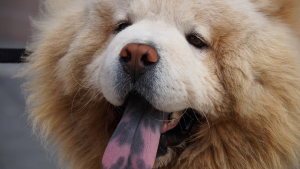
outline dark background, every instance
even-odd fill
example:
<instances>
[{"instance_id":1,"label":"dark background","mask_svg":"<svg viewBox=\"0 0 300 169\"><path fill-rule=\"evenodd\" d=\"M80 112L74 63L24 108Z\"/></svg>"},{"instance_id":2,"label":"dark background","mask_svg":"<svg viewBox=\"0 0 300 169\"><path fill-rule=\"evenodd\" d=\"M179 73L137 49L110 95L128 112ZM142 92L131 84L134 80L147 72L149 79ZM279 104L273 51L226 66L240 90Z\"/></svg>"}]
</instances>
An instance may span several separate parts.
<instances>
[{"instance_id":1,"label":"dark background","mask_svg":"<svg viewBox=\"0 0 300 169\"><path fill-rule=\"evenodd\" d=\"M47 153L37 138L31 133L31 125L27 120L27 116L25 112L25 97L22 92L21 87L23 80L19 78L13 78L14 75L18 74L23 64L0 64L0 169L53 169L57 168L55 156L50 153ZM0 0L0 48L24 48L31 34L30 17L35 18L37 15L39 7L39 0Z\"/></svg>"}]
</instances>

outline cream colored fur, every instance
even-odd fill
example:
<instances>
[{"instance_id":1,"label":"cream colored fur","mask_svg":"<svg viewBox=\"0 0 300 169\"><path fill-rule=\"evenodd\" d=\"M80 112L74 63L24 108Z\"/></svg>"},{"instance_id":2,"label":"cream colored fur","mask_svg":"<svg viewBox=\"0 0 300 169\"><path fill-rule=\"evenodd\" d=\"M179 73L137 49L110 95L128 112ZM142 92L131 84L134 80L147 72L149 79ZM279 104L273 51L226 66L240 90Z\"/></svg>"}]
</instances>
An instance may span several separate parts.
<instances>
[{"instance_id":1,"label":"cream colored fur","mask_svg":"<svg viewBox=\"0 0 300 169\"><path fill-rule=\"evenodd\" d=\"M101 159L107 143L119 120L116 114L121 113L116 106L120 106L125 98L116 92L116 85L118 55L123 46L129 43L148 43L155 44L161 57L159 66L160 72L155 83L154 99L146 96L149 102L157 108L166 112L180 111L186 108L193 108L202 116L201 123L193 128L193 135L180 146L170 151L168 155L158 160L155 166L164 168L247 169L293 169L300 168L300 68L299 60L300 54L300 2L296 0L174 0L167 1L159 0L136 0L132 1L118 0L57 0L45 2L45 10L40 19L34 22L36 32L27 50L34 51L28 59L28 65L25 71L27 77L26 90L28 94L28 110L35 129L43 139L56 146L61 160L72 169L101 169ZM202 36L209 47L198 49L188 43L184 36L193 30ZM118 21L130 18L133 24L116 35L115 31Z\"/></svg>"}]
</instances>

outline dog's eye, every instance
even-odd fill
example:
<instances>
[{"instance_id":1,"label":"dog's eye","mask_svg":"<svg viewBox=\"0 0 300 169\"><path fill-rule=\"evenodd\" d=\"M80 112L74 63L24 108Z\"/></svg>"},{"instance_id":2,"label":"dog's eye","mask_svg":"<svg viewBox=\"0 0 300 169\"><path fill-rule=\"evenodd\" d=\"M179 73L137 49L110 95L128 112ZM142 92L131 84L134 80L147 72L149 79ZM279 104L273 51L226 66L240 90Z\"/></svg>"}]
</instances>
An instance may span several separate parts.
<instances>
[{"instance_id":1,"label":"dog's eye","mask_svg":"<svg viewBox=\"0 0 300 169\"><path fill-rule=\"evenodd\" d=\"M128 23L129 22L121 22L123 23L118 24L116 30L117 33L123 30L132 24Z\"/></svg>"},{"instance_id":2,"label":"dog's eye","mask_svg":"<svg viewBox=\"0 0 300 169\"><path fill-rule=\"evenodd\" d=\"M206 44L202 41L204 40L202 40L196 36L192 34L190 35L188 35L187 38L188 42L194 46L198 48L201 48L205 46Z\"/></svg>"}]
</instances>

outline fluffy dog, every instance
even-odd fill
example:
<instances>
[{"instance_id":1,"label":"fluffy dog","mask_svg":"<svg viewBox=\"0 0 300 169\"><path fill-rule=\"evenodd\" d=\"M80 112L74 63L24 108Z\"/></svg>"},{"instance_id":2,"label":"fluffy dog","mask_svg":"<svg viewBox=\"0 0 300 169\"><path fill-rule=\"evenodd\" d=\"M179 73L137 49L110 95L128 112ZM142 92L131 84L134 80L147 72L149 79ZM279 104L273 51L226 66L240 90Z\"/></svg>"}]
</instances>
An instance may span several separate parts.
<instances>
[{"instance_id":1,"label":"fluffy dog","mask_svg":"<svg viewBox=\"0 0 300 169\"><path fill-rule=\"evenodd\" d=\"M34 37L27 49L33 53L28 58L26 89L28 93L28 110L36 132L59 150L60 159L72 169L166 168L241 169L294 169L300 167L300 89L299 58L300 52L299 39L300 17L298 0L120 0L54 0L45 2L45 9L40 20L34 22L35 32Z\"/></svg>"}]
</instances>

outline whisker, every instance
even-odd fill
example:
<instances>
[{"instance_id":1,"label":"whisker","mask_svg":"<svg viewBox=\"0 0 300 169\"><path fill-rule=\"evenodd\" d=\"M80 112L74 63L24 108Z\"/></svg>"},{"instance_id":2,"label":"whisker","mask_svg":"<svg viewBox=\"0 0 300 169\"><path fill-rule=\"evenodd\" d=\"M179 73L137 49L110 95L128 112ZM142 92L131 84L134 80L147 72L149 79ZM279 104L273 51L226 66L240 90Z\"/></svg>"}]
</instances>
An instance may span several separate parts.
<instances>
[{"instance_id":1,"label":"whisker","mask_svg":"<svg viewBox=\"0 0 300 169\"><path fill-rule=\"evenodd\" d=\"M73 116L72 115L73 115L73 111L75 99L77 95L83 87L81 86L77 91L74 96L72 102L71 107L71 117L73 120Z\"/></svg>"},{"instance_id":2,"label":"whisker","mask_svg":"<svg viewBox=\"0 0 300 169\"><path fill-rule=\"evenodd\" d=\"M71 68L70 62L68 59L68 63L67 61L68 65L68 67L72 76L72 77L77 84L82 87L87 88L89 87L87 86L85 86L79 83L74 76L74 75Z\"/></svg>"},{"instance_id":3,"label":"whisker","mask_svg":"<svg viewBox=\"0 0 300 169\"><path fill-rule=\"evenodd\" d=\"M97 105L100 103L95 101L94 103L90 104L88 111L85 116L87 118L88 115L90 111L91 107L97 104ZM95 90L95 96L91 98L93 99L91 100L94 100L97 96L101 94L100 92L96 92ZM102 95L102 97L103 97L103 96Z\"/></svg>"},{"instance_id":4,"label":"whisker","mask_svg":"<svg viewBox=\"0 0 300 169\"><path fill-rule=\"evenodd\" d=\"M186 112L186 109L179 117L174 119L170 120L167 119L168 123L169 122L173 120L177 120L183 117ZM156 118L152 116L151 115L150 113L151 118L152 118L159 121L164 121L166 120L161 120ZM172 113L173 113L173 112L172 111ZM169 114L169 113L168 112L168 114Z\"/></svg>"},{"instance_id":5,"label":"whisker","mask_svg":"<svg viewBox=\"0 0 300 169\"><path fill-rule=\"evenodd\" d=\"M179 125L180 127L182 132L184 132L182 127L179 121Z\"/></svg>"},{"instance_id":6,"label":"whisker","mask_svg":"<svg viewBox=\"0 0 300 169\"><path fill-rule=\"evenodd\" d=\"M91 87L89 90L88 89L82 97L81 95L81 99L77 102L81 102L82 100L82 98L83 100L85 96L89 93L91 93L89 92L93 89Z\"/></svg>"},{"instance_id":7,"label":"whisker","mask_svg":"<svg viewBox=\"0 0 300 169\"><path fill-rule=\"evenodd\" d=\"M74 108L75 100L77 96L80 92L82 90L83 86L81 86L77 91L74 96L72 100L71 111L71 116L72 120L74 120L73 113ZM80 99L79 103L81 101Z\"/></svg>"},{"instance_id":8,"label":"whisker","mask_svg":"<svg viewBox=\"0 0 300 169\"><path fill-rule=\"evenodd\" d=\"M182 117L184 121L185 125L187 125L187 123L184 117L184 114L187 114L189 116L187 112L187 109L183 111L185 112L182 113ZM181 127L180 125L181 129L183 128ZM179 124L181 125L180 122Z\"/></svg>"},{"instance_id":9,"label":"whisker","mask_svg":"<svg viewBox=\"0 0 300 169\"><path fill-rule=\"evenodd\" d=\"M81 111L85 109L88 105L95 97L94 93L91 98L82 106L83 107L78 110L78 114L82 112ZM89 92L90 92L91 89L89 89L86 93L85 95ZM79 102L81 102L82 99L81 98ZM97 95L97 94L96 93L96 95ZM82 96L82 98L83 98L83 97Z\"/></svg>"},{"instance_id":10,"label":"whisker","mask_svg":"<svg viewBox=\"0 0 300 169\"><path fill-rule=\"evenodd\" d=\"M210 124L208 119L204 112L200 111L201 115L202 113L205 118L208 124L209 130L210 128ZM196 114L192 108L194 114L195 114L197 121L201 123L202 124L201 122L196 115ZM194 99L190 97L188 98L194 101L194 103L196 103ZM199 108L197 109L200 109L200 106L199 105L195 105ZM189 101L190 107L191 105Z\"/></svg>"},{"instance_id":11,"label":"whisker","mask_svg":"<svg viewBox=\"0 0 300 169\"><path fill-rule=\"evenodd\" d=\"M197 116L197 115L194 110L193 108L192 110L197 121L201 124L202 124L202 123ZM188 103L191 108L192 106L190 102L189 101ZM190 117L192 118L191 115ZM191 97L190 99L192 99Z\"/></svg>"}]
</instances>

